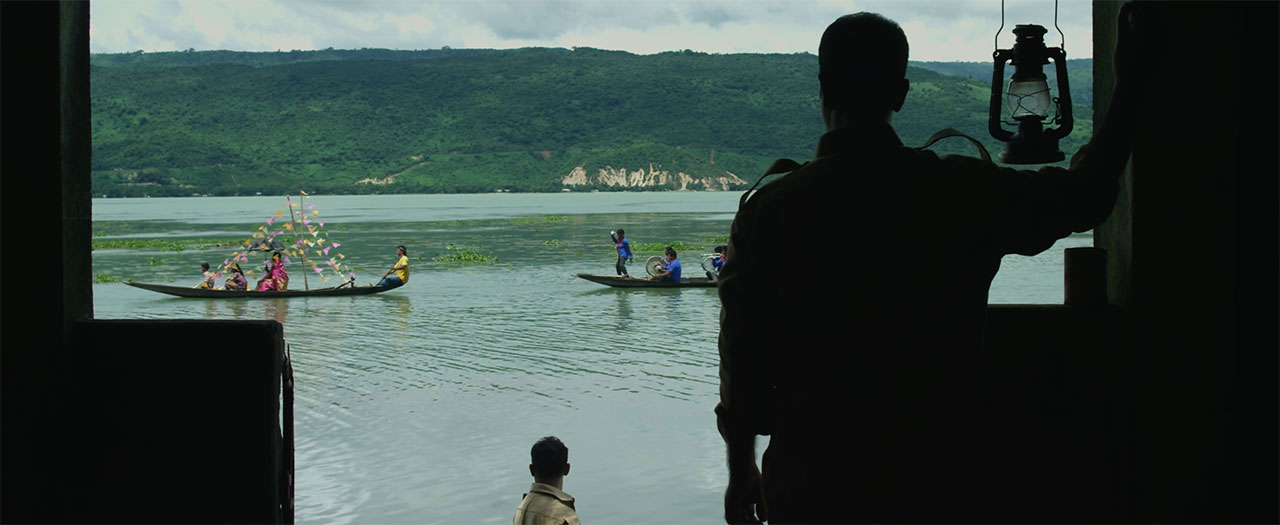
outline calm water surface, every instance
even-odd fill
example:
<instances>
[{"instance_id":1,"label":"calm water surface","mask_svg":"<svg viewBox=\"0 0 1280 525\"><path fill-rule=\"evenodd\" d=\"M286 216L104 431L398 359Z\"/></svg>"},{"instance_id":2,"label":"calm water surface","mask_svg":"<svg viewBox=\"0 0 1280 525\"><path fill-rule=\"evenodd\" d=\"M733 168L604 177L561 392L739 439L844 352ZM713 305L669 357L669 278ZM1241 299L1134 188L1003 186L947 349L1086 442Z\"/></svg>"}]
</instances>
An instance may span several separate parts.
<instances>
[{"instance_id":1,"label":"calm water surface","mask_svg":"<svg viewBox=\"0 0 1280 525\"><path fill-rule=\"evenodd\" d=\"M578 499L578 513L588 523L721 522L721 496L727 478L713 413L718 387L716 347L718 301L713 289L619 291L572 277L577 273L614 273L609 230L625 227L633 243L685 243L686 272L696 272L698 258L726 235L737 203L737 193L566 193L384 196L317 196L311 198L362 283L375 281L394 261L395 244L407 245L413 270L409 285L378 296L236 301L174 298L110 282L94 285L95 317L142 319L274 319L282 321L295 364L297 515L299 523L507 523L528 483L529 446L543 435L556 434L568 445L573 466L564 488ZM280 197L93 200L95 238L245 238L285 203ZM151 282L198 283L200 262L220 263L232 250L211 248L185 251L103 250L94 252L94 274ZM1088 236L1065 239L1037 258L1007 256L991 290L992 303L1062 303L1062 249L1093 244ZM498 258L494 263L464 264L432 262L450 244L474 247ZM291 269L291 288L302 288L301 267ZM792 270L800 276L817 270L802 264ZM631 273L644 274L638 262Z\"/></svg>"}]
</instances>

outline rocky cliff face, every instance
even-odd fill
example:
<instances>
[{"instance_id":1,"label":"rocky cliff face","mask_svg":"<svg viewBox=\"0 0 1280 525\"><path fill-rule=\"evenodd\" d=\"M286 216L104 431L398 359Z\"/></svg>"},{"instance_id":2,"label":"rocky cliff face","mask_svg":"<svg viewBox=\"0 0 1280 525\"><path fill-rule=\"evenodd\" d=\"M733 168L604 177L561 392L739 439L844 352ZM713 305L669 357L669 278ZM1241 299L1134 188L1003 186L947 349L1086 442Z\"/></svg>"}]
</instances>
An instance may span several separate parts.
<instances>
[{"instance_id":1,"label":"rocky cliff face","mask_svg":"<svg viewBox=\"0 0 1280 525\"><path fill-rule=\"evenodd\" d=\"M616 168L609 166L597 169L594 174L589 175L585 167L579 165L562 178L562 185L568 187L591 185L605 185L611 187L643 189L655 189L668 188L680 191L700 190L705 191L727 191L746 182L727 170L716 176L694 176L681 172L672 173L650 164L647 170L641 169L630 171L625 168Z\"/></svg>"}]
</instances>

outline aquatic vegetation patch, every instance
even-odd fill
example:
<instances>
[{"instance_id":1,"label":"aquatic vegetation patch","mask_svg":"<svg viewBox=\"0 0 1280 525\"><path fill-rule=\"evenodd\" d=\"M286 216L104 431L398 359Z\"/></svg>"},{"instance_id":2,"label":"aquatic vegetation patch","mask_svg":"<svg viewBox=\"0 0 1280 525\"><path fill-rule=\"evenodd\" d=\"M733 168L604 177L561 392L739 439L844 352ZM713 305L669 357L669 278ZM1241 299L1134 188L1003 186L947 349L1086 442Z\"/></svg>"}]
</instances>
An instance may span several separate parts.
<instances>
[{"instance_id":1,"label":"aquatic vegetation patch","mask_svg":"<svg viewBox=\"0 0 1280 525\"><path fill-rule=\"evenodd\" d=\"M543 246L554 247L558 247L562 246L562 241L558 239L551 239L543 241Z\"/></svg>"},{"instance_id":2,"label":"aquatic vegetation patch","mask_svg":"<svg viewBox=\"0 0 1280 525\"><path fill-rule=\"evenodd\" d=\"M491 255L484 253L479 246L473 247L459 246L452 244L447 244L445 253L434 256L433 261L438 262L486 263L489 262L495 262L499 259Z\"/></svg>"},{"instance_id":3,"label":"aquatic vegetation patch","mask_svg":"<svg viewBox=\"0 0 1280 525\"><path fill-rule=\"evenodd\" d=\"M93 283L108 283L121 282L121 279L113 276L107 272L102 272L94 274Z\"/></svg>"},{"instance_id":4,"label":"aquatic vegetation patch","mask_svg":"<svg viewBox=\"0 0 1280 525\"><path fill-rule=\"evenodd\" d=\"M664 252L666 247L670 246L679 253L686 250L701 249L701 246L690 245L686 246L683 242L676 241L667 243L631 243L632 252Z\"/></svg>"},{"instance_id":5,"label":"aquatic vegetation patch","mask_svg":"<svg viewBox=\"0 0 1280 525\"><path fill-rule=\"evenodd\" d=\"M714 236L705 238L704 242L715 245L716 244L727 244L729 241L729 235L726 235L720 236Z\"/></svg>"},{"instance_id":6,"label":"aquatic vegetation patch","mask_svg":"<svg viewBox=\"0 0 1280 525\"><path fill-rule=\"evenodd\" d=\"M547 216L521 217L515 217L508 220L513 224L534 224L546 222L561 222L566 220L566 216L556 215L549 215Z\"/></svg>"},{"instance_id":7,"label":"aquatic vegetation patch","mask_svg":"<svg viewBox=\"0 0 1280 525\"><path fill-rule=\"evenodd\" d=\"M172 252L178 252L189 248L196 249L202 249L214 247L230 242L225 239L196 239L174 240L150 238L152 239L95 239L91 241L91 250L123 249L144 250L152 250Z\"/></svg>"}]
</instances>

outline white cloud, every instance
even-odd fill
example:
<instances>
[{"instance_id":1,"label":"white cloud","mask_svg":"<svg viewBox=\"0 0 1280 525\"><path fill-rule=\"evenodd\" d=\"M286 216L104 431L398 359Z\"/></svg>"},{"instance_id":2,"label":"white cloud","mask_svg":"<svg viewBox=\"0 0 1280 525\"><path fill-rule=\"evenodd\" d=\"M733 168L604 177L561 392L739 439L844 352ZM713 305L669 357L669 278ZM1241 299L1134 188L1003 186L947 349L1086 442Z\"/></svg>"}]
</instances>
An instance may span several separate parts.
<instances>
[{"instance_id":1,"label":"white cloud","mask_svg":"<svg viewBox=\"0 0 1280 525\"><path fill-rule=\"evenodd\" d=\"M333 48L431 49L443 46L501 48L536 46L570 47L587 46L643 53L688 49L707 52L815 52L822 30L838 16L857 11L875 11L897 21L908 35L914 60L989 61L996 29L1000 26L1000 0L704 0L682 1L650 0L454 0L425 2L410 0L98 0L91 4L90 51L109 52L227 49L257 51ZM1070 57L1091 57L1091 5L1085 0L1062 1L1058 21L1066 36ZM1053 26L1053 5L1047 2L1007 0L1001 47L1012 45L1011 28L1018 23L1035 23L1049 27L1048 44L1057 45L1059 38Z\"/></svg>"}]
</instances>

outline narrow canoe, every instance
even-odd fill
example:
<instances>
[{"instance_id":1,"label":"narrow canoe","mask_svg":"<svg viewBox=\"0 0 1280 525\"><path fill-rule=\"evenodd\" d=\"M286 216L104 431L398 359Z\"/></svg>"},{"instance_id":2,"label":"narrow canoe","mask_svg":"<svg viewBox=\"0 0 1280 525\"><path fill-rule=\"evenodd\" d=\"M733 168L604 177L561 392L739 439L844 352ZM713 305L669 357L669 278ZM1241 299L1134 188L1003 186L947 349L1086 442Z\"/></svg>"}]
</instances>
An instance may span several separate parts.
<instances>
[{"instance_id":1,"label":"narrow canoe","mask_svg":"<svg viewBox=\"0 0 1280 525\"><path fill-rule=\"evenodd\" d=\"M611 275L596 275L579 273L577 277L590 281L614 287L631 288L671 288L716 287L716 282L704 277L695 277L683 278L681 282L677 283L670 281L652 281L647 279L626 277Z\"/></svg>"},{"instance_id":2,"label":"narrow canoe","mask_svg":"<svg viewBox=\"0 0 1280 525\"><path fill-rule=\"evenodd\" d=\"M187 287L134 282L126 282L125 284L143 289L181 297L198 298L233 299L261 299L301 297L345 296L366 295L379 293L398 288L401 284L390 286L376 286L334 287L305 290L294 290L261 292L253 291L231 291L215 289L203 289Z\"/></svg>"}]
</instances>

